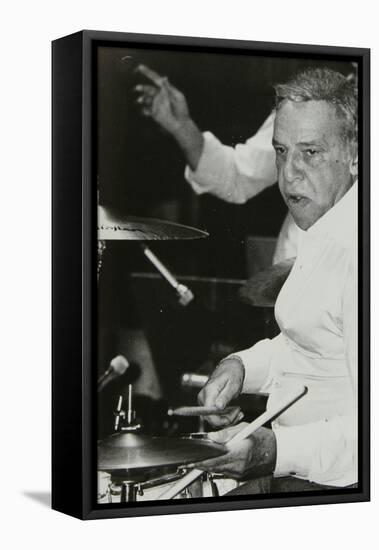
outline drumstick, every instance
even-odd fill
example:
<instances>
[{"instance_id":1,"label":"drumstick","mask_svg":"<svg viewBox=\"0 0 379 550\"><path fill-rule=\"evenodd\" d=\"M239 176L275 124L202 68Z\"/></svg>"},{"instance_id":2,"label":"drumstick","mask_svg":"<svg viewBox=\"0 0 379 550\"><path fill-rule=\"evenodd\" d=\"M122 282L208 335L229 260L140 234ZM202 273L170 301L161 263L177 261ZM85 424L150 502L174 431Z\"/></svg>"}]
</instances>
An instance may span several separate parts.
<instances>
[{"instance_id":1,"label":"drumstick","mask_svg":"<svg viewBox=\"0 0 379 550\"><path fill-rule=\"evenodd\" d=\"M269 421L274 419L285 411L306 394L308 390L305 386L298 387L297 385L287 397L281 400L270 409L270 411L266 411L234 436L227 442L227 447L232 447L234 443L238 442L249 436ZM170 488L163 492L157 499L171 499L173 498L190 484L203 474L203 471L198 469L193 469Z\"/></svg>"},{"instance_id":2,"label":"drumstick","mask_svg":"<svg viewBox=\"0 0 379 550\"><path fill-rule=\"evenodd\" d=\"M237 408L233 406L226 407L223 409L219 409L215 407L197 406L183 406L175 409L170 409L168 412L169 416L175 415L182 416L195 416L218 415L222 415L231 412Z\"/></svg>"},{"instance_id":3,"label":"drumstick","mask_svg":"<svg viewBox=\"0 0 379 550\"><path fill-rule=\"evenodd\" d=\"M145 245L142 246L145 255L158 271L166 280L177 292L179 296L179 303L184 306L188 305L192 301L194 296L190 289L184 285L178 282L175 278L170 272L162 263L152 251Z\"/></svg>"},{"instance_id":4,"label":"drumstick","mask_svg":"<svg viewBox=\"0 0 379 550\"><path fill-rule=\"evenodd\" d=\"M141 64L137 67L136 71L140 73L146 77L148 79L153 82L153 84L159 88L163 87L167 81L168 80L157 73L157 72L142 64Z\"/></svg>"}]
</instances>

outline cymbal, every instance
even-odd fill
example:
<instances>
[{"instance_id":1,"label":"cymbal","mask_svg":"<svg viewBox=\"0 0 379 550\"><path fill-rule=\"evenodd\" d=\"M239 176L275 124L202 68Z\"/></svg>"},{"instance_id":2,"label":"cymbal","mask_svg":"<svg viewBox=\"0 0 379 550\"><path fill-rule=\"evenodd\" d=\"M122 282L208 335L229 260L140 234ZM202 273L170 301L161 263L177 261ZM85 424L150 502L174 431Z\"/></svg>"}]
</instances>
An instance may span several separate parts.
<instances>
[{"instance_id":1,"label":"cymbal","mask_svg":"<svg viewBox=\"0 0 379 550\"><path fill-rule=\"evenodd\" d=\"M240 299L247 304L259 307L274 307L277 297L291 270L295 261L295 258L291 258L275 264L251 277L241 289L240 288L239 295Z\"/></svg>"},{"instance_id":2,"label":"cymbal","mask_svg":"<svg viewBox=\"0 0 379 550\"><path fill-rule=\"evenodd\" d=\"M100 206L98 209L98 226L97 228L99 240L178 240L203 238L209 236L207 232L188 226L157 219L128 216L122 219L111 215L105 208Z\"/></svg>"},{"instance_id":3,"label":"cymbal","mask_svg":"<svg viewBox=\"0 0 379 550\"><path fill-rule=\"evenodd\" d=\"M103 471L112 472L123 470L131 470L153 468L162 468L170 466L178 466L213 458L226 454L227 450L224 446L208 440L196 440L188 438L156 437L131 433L115 433L98 444L98 469Z\"/></svg>"}]
</instances>

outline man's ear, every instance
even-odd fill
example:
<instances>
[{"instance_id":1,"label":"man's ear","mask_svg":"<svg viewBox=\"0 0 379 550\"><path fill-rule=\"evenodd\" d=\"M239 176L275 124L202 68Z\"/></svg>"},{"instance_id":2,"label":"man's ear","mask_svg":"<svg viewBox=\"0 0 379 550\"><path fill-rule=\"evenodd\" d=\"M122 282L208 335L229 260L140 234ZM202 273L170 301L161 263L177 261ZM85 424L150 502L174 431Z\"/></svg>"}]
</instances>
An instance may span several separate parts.
<instances>
[{"instance_id":1,"label":"man's ear","mask_svg":"<svg viewBox=\"0 0 379 550\"><path fill-rule=\"evenodd\" d=\"M357 155L351 160L350 165L350 172L353 177L354 181L358 176L358 157Z\"/></svg>"},{"instance_id":2,"label":"man's ear","mask_svg":"<svg viewBox=\"0 0 379 550\"><path fill-rule=\"evenodd\" d=\"M357 144L353 144L355 145L352 145L351 155L350 164L350 172L354 180L358 177L358 151Z\"/></svg>"}]
</instances>

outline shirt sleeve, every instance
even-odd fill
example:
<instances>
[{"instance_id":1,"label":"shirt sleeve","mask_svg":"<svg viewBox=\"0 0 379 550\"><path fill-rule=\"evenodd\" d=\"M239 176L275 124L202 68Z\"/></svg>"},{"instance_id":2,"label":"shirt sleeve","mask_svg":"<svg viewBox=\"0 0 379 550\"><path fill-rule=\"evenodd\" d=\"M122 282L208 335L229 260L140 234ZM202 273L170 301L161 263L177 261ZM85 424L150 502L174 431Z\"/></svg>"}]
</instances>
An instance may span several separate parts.
<instances>
[{"instance_id":1,"label":"shirt sleeve","mask_svg":"<svg viewBox=\"0 0 379 550\"><path fill-rule=\"evenodd\" d=\"M289 475L296 475L320 484L336 486L346 486L357 482L357 457L358 437L357 420L358 414L356 406L350 415L336 417L298 426L273 426L277 442L277 461L274 475L278 477ZM354 261L348 268L347 281L343 294L342 306L343 338L351 386L356 404L357 400L357 375L358 357L357 353L358 325L357 267Z\"/></svg>"},{"instance_id":2,"label":"shirt sleeve","mask_svg":"<svg viewBox=\"0 0 379 550\"><path fill-rule=\"evenodd\" d=\"M242 393L267 393L275 375L272 371L272 358L282 338L281 334L272 339L263 339L250 348L233 354L239 357L244 365L245 375Z\"/></svg>"},{"instance_id":3,"label":"shirt sleeve","mask_svg":"<svg viewBox=\"0 0 379 550\"><path fill-rule=\"evenodd\" d=\"M255 135L243 144L239 144L234 148L223 144L210 132L204 132L204 145L197 169L193 171L186 167L185 177L197 194L210 193L225 201L232 203L244 203L267 187L274 184L277 180L277 175L274 150L272 146L273 124L274 116L272 113Z\"/></svg>"}]
</instances>

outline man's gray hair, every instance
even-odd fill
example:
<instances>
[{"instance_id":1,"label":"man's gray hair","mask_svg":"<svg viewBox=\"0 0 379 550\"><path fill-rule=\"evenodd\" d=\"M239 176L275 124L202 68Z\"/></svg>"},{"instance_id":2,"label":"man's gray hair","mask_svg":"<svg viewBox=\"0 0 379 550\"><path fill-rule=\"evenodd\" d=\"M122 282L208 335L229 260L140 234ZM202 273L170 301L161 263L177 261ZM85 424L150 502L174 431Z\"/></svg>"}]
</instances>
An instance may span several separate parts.
<instances>
[{"instance_id":1,"label":"man's gray hair","mask_svg":"<svg viewBox=\"0 0 379 550\"><path fill-rule=\"evenodd\" d=\"M297 102L310 101L325 101L335 106L337 115L344 123L344 129L341 137L348 142L353 142L357 143L358 137L358 95L356 86L353 80L345 77L340 73L327 68L318 68L314 69L309 69L297 75L287 83L274 86L276 94L276 110L286 100Z\"/></svg>"}]
</instances>

